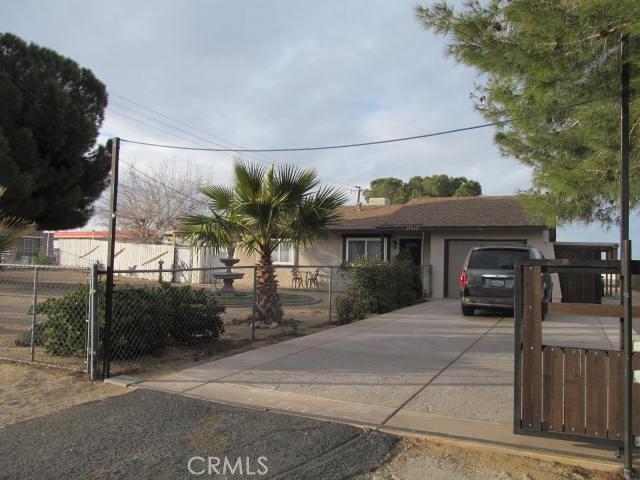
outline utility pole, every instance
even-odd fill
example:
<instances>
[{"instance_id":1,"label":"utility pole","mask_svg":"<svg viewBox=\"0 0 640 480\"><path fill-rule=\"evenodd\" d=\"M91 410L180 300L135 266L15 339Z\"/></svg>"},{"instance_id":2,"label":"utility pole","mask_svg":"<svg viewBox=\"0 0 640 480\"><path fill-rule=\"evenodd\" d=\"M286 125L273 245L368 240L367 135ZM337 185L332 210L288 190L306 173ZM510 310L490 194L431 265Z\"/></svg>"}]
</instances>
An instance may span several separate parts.
<instances>
[{"instance_id":1,"label":"utility pole","mask_svg":"<svg viewBox=\"0 0 640 480\"><path fill-rule=\"evenodd\" d=\"M120 138L116 137L112 140L111 163L111 176L110 207L108 245L106 272L105 315L104 346L103 371L103 378L110 378L111 342L111 335L113 315L114 262L114 256L116 236L116 224L117 206L119 162Z\"/></svg>"},{"instance_id":2,"label":"utility pole","mask_svg":"<svg viewBox=\"0 0 640 480\"><path fill-rule=\"evenodd\" d=\"M361 194L361 186L355 186L355 187L357 190L357 198L356 205L358 205L360 204Z\"/></svg>"},{"instance_id":3,"label":"utility pole","mask_svg":"<svg viewBox=\"0 0 640 480\"><path fill-rule=\"evenodd\" d=\"M629 238L629 126L629 104L630 66L626 55L628 36L622 35L620 41L621 74L620 109L621 146L620 159L620 179L621 183L620 194L621 211L620 228L621 250L621 271L622 287L621 292L624 316L620 333L625 360L625 378L624 401L625 428L624 439L624 469L625 479L634 479L633 466L633 450L634 446L633 429L633 405L632 401L633 373L632 316L631 277L631 242Z\"/></svg>"}]
</instances>

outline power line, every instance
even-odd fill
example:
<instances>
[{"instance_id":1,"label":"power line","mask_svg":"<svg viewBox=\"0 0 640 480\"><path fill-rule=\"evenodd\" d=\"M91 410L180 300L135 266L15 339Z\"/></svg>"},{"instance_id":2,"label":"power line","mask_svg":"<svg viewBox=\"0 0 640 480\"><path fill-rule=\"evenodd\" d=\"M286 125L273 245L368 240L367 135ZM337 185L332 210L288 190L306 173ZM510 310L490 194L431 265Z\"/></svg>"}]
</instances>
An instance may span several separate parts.
<instances>
[{"instance_id":1,"label":"power line","mask_svg":"<svg viewBox=\"0 0 640 480\"><path fill-rule=\"evenodd\" d=\"M205 149L206 145L194 141L190 139L176 134L170 131L160 127L155 126L138 119L132 117L126 114L113 109L113 107L108 107L108 112L122 117L142 125L156 130L161 132L197 145L201 145Z\"/></svg>"},{"instance_id":2,"label":"power line","mask_svg":"<svg viewBox=\"0 0 640 480\"><path fill-rule=\"evenodd\" d=\"M138 111L127 105L113 101L109 104L131 113L193 137L201 141L220 147L220 153L230 153L228 152L240 153L244 147L207 132L199 128L165 114L114 92L109 90L109 95L117 97L138 107L161 117L205 135L208 137L218 140L223 143L219 143L192 133L186 130L182 129L142 112ZM269 165L276 163L284 165L289 165L287 163L278 160L263 156L255 155L242 155L243 158L250 159ZM346 187L345 189L355 193L355 187L351 185L331 179L325 177L325 182L339 186ZM139 120L133 119L126 117L134 121L158 130L159 128L145 123ZM201 146L204 146L199 142L186 139L191 143ZM111 110L116 114L124 116L124 114ZM230 145L238 148L231 148L227 146ZM172 133L172 136L179 137Z\"/></svg>"},{"instance_id":3,"label":"power line","mask_svg":"<svg viewBox=\"0 0 640 480\"><path fill-rule=\"evenodd\" d=\"M116 93L112 91L109 91L109 94L117 97L141 108L148 111L179 124L187 127L202 134L206 135L219 141L239 148L243 148L241 146L227 140L223 139L194 126L158 111L151 108L143 105L135 101ZM215 143L214 141L209 143Z\"/></svg>"},{"instance_id":4,"label":"power line","mask_svg":"<svg viewBox=\"0 0 640 480\"><path fill-rule=\"evenodd\" d=\"M350 148L377 145L401 142L427 138L480 129L495 126L505 125L516 121L525 120L552 113L565 110L595 102L613 96L613 94L606 96L592 99L567 105L553 109L533 114L500 121L453 129L417 135L373 141L322 146L302 147L264 148L240 149L212 148L202 148L153 143L121 138L122 142L147 146L162 148L184 150L222 152L289 152L312 151Z\"/></svg>"}]
</instances>

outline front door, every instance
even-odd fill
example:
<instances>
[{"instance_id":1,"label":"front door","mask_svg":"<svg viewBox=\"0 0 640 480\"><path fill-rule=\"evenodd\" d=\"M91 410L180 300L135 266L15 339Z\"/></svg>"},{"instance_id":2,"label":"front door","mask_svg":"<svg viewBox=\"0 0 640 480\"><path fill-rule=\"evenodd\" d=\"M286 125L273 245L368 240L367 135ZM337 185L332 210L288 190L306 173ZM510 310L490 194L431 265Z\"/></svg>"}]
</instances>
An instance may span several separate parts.
<instances>
[{"instance_id":1,"label":"front door","mask_svg":"<svg viewBox=\"0 0 640 480\"><path fill-rule=\"evenodd\" d=\"M421 260L422 240L417 238L409 238L405 239L399 239L399 251L407 250L411 255L416 265L421 265Z\"/></svg>"}]
</instances>

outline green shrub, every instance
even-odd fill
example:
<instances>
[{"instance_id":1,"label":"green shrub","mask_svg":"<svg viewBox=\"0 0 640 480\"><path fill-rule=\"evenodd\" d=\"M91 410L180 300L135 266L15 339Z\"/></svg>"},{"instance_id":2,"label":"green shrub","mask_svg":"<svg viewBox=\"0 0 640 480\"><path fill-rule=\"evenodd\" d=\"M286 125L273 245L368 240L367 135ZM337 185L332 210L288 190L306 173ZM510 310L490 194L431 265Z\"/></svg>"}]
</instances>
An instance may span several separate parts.
<instances>
[{"instance_id":1,"label":"green shrub","mask_svg":"<svg viewBox=\"0 0 640 480\"><path fill-rule=\"evenodd\" d=\"M30 347L31 345L32 333L31 329L20 332L15 338L14 342L16 346L23 347ZM35 326L35 331L34 340L35 346L43 346L45 340L44 323L37 323Z\"/></svg>"},{"instance_id":2,"label":"green shrub","mask_svg":"<svg viewBox=\"0 0 640 480\"><path fill-rule=\"evenodd\" d=\"M36 314L48 316L43 324L44 328L44 346L46 351L54 355L71 356L81 356L85 355L87 308L90 288L84 284L62 297L51 297L39 303L36 308Z\"/></svg>"},{"instance_id":3,"label":"green shrub","mask_svg":"<svg viewBox=\"0 0 640 480\"><path fill-rule=\"evenodd\" d=\"M223 322L220 315L225 311L224 307L219 305L212 292L201 289L194 289L190 286L174 287L164 283L161 287L157 288L157 294L161 296L164 303L168 306L164 314L164 319L167 325L169 335L175 342L188 344L202 339L215 340L224 332Z\"/></svg>"},{"instance_id":4,"label":"green shrub","mask_svg":"<svg viewBox=\"0 0 640 480\"><path fill-rule=\"evenodd\" d=\"M338 324L346 324L354 321L363 319L366 315L366 313L355 297L350 295L341 295L336 297L335 302L337 318L338 318Z\"/></svg>"},{"instance_id":5,"label":"green shrub","mask_svg":"<svg viewBox=\"0 0 640 480\"><path fill-rule=\"evenodd\" d=\"M224 310L208 291L194 289L189 286L176 287L166 284L149 288L126 285L115 285L113 303L113 318L111 334L111 350L113 359L130 359L157 352L169 343L191 343L202 340L215 340L225 331L221 315ZM37 306L37 313L47 316L44 326L44 344L46 351L54 355L73 356L83 356L85 352L86 320L89 294L89 286L81 286L63 297L46 299ZM100 325L104 329L105 285L101 284L98 290Z\"/></svg>"},{"instance_id":6,"label":"green shrub","mask_svg":"<svg viewBox=\"0 0 640 480\"><path fill-rule=\"evenodd\" d=\"M416 303L423 297L423 291L420 270L407 255L398 255L390 262L383 262L374 258L360 257L347 271L349 286L349 300L342 300L343 304L341 306L344 310L344 318L349 318L349 309L355 312L352 316L357 319L372 313L384 313Z\"/></svg>"}]
</instances>

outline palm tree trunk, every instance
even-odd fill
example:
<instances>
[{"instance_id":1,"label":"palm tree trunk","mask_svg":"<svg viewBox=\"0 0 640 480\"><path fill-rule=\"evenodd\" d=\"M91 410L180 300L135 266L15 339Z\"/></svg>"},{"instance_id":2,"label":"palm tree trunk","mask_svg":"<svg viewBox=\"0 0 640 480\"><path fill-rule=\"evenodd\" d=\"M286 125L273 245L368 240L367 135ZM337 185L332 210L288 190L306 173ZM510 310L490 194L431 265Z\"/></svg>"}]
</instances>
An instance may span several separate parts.
<instances>
[{"instance_id":1,"label":"palm tree trunk","mask_svg":"<svg viewBox=\"0 0 640 480\"><path fill-rule=\"evenodd\" d=\"M270 253L262 253L259 258L257 268L256 303L255 307L256 311L256 320L269 324L273 322L280 322L283 317L283 311L279 296L277 292L278 283L276 274L272 262Z\"/></svg>"}]
</instances>

